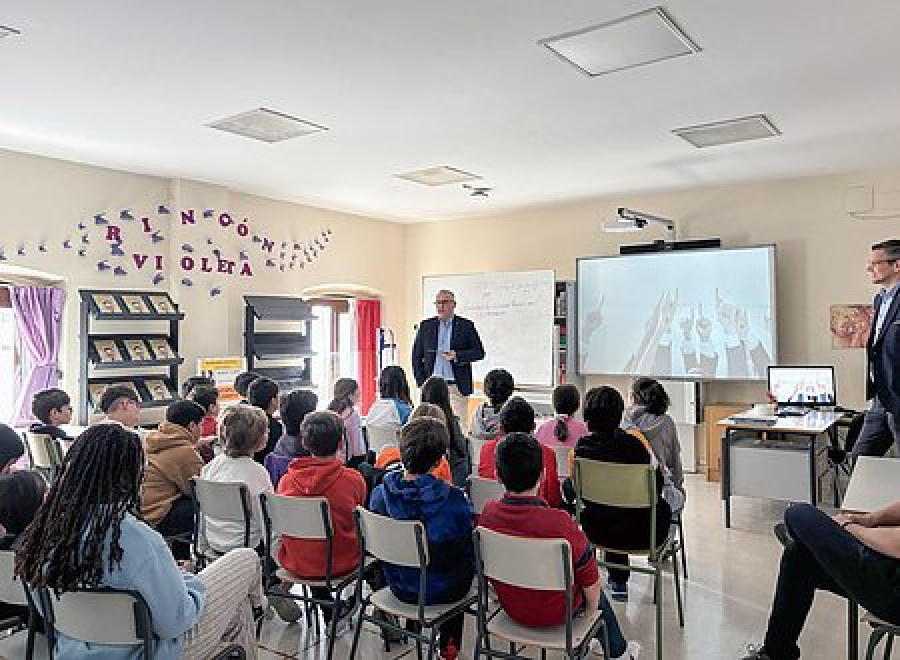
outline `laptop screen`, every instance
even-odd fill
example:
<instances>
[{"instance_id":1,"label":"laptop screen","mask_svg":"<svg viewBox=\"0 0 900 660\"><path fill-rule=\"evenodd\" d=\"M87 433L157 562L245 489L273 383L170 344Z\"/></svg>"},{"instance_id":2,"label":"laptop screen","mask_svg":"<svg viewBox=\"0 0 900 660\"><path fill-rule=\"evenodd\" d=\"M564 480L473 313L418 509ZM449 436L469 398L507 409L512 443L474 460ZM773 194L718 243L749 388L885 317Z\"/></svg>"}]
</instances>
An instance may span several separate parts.
<instances>
[{"instance_id":1,"label":"laptop screen","mask_svg":"<svg viewBox=\"0 0 900 660\"><path fill-rule=\"evenodd\" d=\"M836 391L833 366L769 366L768 371L768 389L774 397L778 405L824 406L836 404Z\"/></svg>"}]
</instances>

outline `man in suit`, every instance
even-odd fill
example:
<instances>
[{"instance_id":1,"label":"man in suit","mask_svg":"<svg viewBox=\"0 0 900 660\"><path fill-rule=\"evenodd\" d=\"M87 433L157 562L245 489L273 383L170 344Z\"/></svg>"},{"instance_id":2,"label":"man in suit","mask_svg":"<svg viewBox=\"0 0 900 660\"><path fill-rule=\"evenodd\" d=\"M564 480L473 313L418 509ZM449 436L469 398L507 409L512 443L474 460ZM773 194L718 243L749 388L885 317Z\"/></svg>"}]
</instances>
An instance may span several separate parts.
<instances>
[{"instance_id":1,"label":"man in suit","mask_svg":"<svg viewBox=\"0 0 900 660\"><path fill-rule=\"evenodd\" d=\"M456 300L452 291L439 290L435 298L436 316L422 321L419 326L412 350L412 364L415 381L420 388L429 376L437 376L446 380L449 387L454 413L462 420L466 420L467 397L473 392L473 384L471 363L483 359L485 355L483 346L474 324L471 320L455 315Z\"/></svg>"},{"instance_id":2,"label":"man in suit","mask_svg":"<svg viewBox=\"0 0 900 660\"><path fill-rule=\"evenodd\" d=\"M872 282L881 288L874 301L875 322L871 330L867 343L867 398L872 400L870 408L866 413L863 427L853 449L853 459L860 455L881 456L885 454L893 441L900 448L900 240L892 239L873 244L867 266Z\"/></svg>"}]
</instances>

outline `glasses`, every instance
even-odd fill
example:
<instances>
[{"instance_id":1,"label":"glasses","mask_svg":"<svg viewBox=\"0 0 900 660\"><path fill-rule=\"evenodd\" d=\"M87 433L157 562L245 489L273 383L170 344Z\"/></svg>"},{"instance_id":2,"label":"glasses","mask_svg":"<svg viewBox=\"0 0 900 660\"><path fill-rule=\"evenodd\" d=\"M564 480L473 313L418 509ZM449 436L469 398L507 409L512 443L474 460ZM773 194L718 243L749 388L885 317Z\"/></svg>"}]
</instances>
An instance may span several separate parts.
<instances>
[{"instance_id":1,"label":"glasses","mask_svg":"<svg viewBox=\"0 0 900 660\"><path fill-rule=\"evenodd\" d=\"M866 263L866 268L870 269L880 264L885 263L893 263L899 260L897 259L880 259L876 260L871 260Z\"/></svg>"},{"instance_id":2,"label":"glasses","mask_svg":"<svg viewBox=\"0 0 900 660\"><path fill-rule=\"evenodd\" d=\"M438 306L453 304L455 301L451 299L445 299L443 300L435 300L434 305Z\"/></svg>"}]
</instances>

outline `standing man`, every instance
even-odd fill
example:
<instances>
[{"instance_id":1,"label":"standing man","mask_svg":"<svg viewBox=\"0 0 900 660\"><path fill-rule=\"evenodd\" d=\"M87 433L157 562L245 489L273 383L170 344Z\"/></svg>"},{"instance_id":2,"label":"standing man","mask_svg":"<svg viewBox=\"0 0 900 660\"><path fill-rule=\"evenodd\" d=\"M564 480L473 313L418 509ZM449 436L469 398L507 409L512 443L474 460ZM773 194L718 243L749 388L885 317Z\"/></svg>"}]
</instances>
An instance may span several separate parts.
<instances>
[{"instance_id":1,"label":"standing man","mask_svg":"<svg viewBox=\"0 0 900 660\"><path fill-rule=\"evenodd\" d=\"M854 461L860 455L883 456L894 441L900 451L900 239L890 239L872 245L870 257L866 267L870 274L872 282L881 288L874 301L874 323L867 342L867 398L872 400L870 408L866 413L862 429L853 450Z\"/></svg>"},{"instance_id":2,"label":"standing man","mask_svg":"<svg viewBox=\"0 0 900 660\"><path fill-rule=\"evenodd\" d=\"M439 290L435 298L436 316L421 321L412 349L412 365L416 383L420 387L429 376L442 377L448 384L453 411L465 424L467 408L467 397L473 392L473 384L471 363L483 359L485 354L481 340L472 321L455 315L456 300L452 291Z\"/></svg>"}]
</instances>

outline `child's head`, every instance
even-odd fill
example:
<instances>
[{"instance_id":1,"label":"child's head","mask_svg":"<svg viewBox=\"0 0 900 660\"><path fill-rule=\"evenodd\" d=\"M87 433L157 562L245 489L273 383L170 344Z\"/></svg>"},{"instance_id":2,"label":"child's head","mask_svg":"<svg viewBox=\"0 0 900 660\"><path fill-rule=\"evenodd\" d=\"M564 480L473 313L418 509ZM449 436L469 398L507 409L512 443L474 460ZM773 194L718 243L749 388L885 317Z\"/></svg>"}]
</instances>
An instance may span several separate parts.
<instances>
[{"instance_id":1,"label":"child's head","mask_svg":"<svg viewBox=\"0 0 900 660\"><path fill-rule=\"evenodd\" d=\"M165 417L167 422L177 425L187 430L195 440L201 436L202 421L206 414L202 406L195 402L188 400L179 400L174 402L167 407Z\"/></svg>"},{"instance_id":2,"label":"child's head","mask_svg":"<svg viewBox=\"0 0 900 660\"><path fill-rule=\"evenodd\" d=\"M316 394L312 391L299 389L289 392L281 396L279 407L281 420L288 435L297 437L300 433L302 424L307 415L316 409L318 401Z\"/></svg>"},{"instance_id":3,"label":"child's head","mask_svg":"<svg viewBox=\"0 0 900 660\"><path fill-rule=\"evenodd\" d=\"M402 367L395 365L384 367L380 375L379 382L379 387L380 397L384 399L397 399L411 404L411 399L406 375Z\"/></svg>"},{"instance_id":4,"label":"child's head","mask_svg":"<svg viewBox=\"0 0 900 660\"><path fill-rule=\"evenodd\" d=\"M217 417L219 413L219 404L218 406L219 390L215 385L205 384L198 384L190 391L190 399L195 402L203 408L206 416Z\"/></svg>"},{"instance_id":5,"label":"child's head","mask_svg":"<svg viewBox=\"0 0 900 660\"><path fill-rule=\"evenodd\" d=\"M248 403L261 409L271 416L277 409L278 401L279 387L272 379L265 377L259 377L251 382L247 390L247 397Z\"/></svg>"},{"instance_id":6,"label":"child's head","mask_svg":"<svg viewBox=\"0 0 900 660\"><path fill-rule=\"evenodd\" d=\"M570 416L574 414L580 406L580 394L577 386L570 384L564 384L556 387L553 392L552 397L552 401L554 409L557 414Z\"/></svg>"},{"instance_id":7,"label":"child's head","mask_svg":"<svg viewBox=\"0 0 900 660\"><path fill-rule=\"evenodd\" d=\"M266 446L268 435L268 420L266 414L259 408L245 404L235 404L224 411L219 422L219 436L224 444L226 454L231 458L248 457Z\"/></svg>"},{"instance_id":8,"label":"child's head","mask_svg":"<svg viewBox=\"0 0 900 660\"><path fill-rule=\"evenodd\" d=\"M343 445L344 426L342 418L332 411L319 411L307 415L302 424L300 432L304 445L313 456L320 458L334 458L338 451Z\"/></svg>"},{"instance_id":9,"label":"child's head","mask_svg":"<svg viewBox=\"0 0 900 660\"><path fill-rule=\"evenodd\" d=\"M448 423L448 429L455 416L451 407L449 388L446 381L442 378L435 376L430 376L423 384L421 391L421 401L437 405L443 411Z\"/></svg>"},{"instance_id":10,"label":"child's head","mask_svg":"<svg viewBox=\"0 0 900 660\"><path fill-rule=\"evenodd\" d=\"M607 386L603 386L590 389L585 396L583 415L589 430L593 432L611 432L620 426L624 408L624 402L620 393L614 388Z\"/></svg>"},{"instance_id":11,"label":"child's head","mask_svg":"<svg viewBox=\"0 0 900 660\"><path fill-rule=\"evenodd\" d=\"M333 399L327 409L339 414L343 413L346 409L353 407L360 399L360 389L356 380L351 378L340 378L335 382L333 390Z\"/></svg>"},{"instance_id":12,"label":"child's head","mask_svg":"<svg viewBox=\"0 0 900 660\"><path fill-rule=\"evenodd\" d=\"M515 493L522 493L536 488L543 472L543 455L541 447L537 440L529 433L514 432L506 435L498 444L496 448L496 466L498 477L508 491Z\"/></svg>"},{"instance_id":13,"label":"child's head","mask_svg":"<svg viewBox=\"0 0 900 660\"><path fill-rule=\"evenodd\" d=\"M670 404L670 399L664 388L656 379L642 377L635 380L632 386L631 394L635 404L645 406L646 411L652 414L658 415L662 415L666 413Z\"/></svg>"},{"instance_id":14,"label":"child's head","mask_svg":"<svg viewBox=\"0 0 900 660\"><path fill-rule=\"evenodd\" d=\"M449 446L449 435L445 424L435 418L422 417L410 421L401 429L400 438L400 449L403 464L408 474L417 476L426 474L437 466Z\"/></svg>"},{"instance_id":15,"label":"child's head","mask_svg":"<svg viewBox=\"0 0 900 660\"><path fill-rule=\"evenodd\" d=\"M10 468L24 453L24 445L21 437L18 433L8 426L4 424L0 424L0 475L9 472Z\"/></svg>"},{"instance_id":16,"label":"child's head","mask_svg":"<svg viewBox=\"0 0 900 660\"><path fill-rule=\"evenodd\" d=\"M103 391L100 401L100 410L111 420L117 421L127 427L131 428L137 425L140 413L140 399L133 389L124 385L111 385Z\"/></svg>"},{"instance_id":17,"label":"child's head","mask_svg":"<svg viewBox=\"0 0 900 660\"><path fill-rule=\"evenodd\" d=\"M493 369L486 374L483 385L483 391L489 402L495 411L499 411L503 404L507 401L514 391L514 383L512 375L504 369Z\"/></svg>"},{"instance_id":18,"label":"child's head","mask_svg":"<svg viewBox=\"0 0 900 660\"><path fill-rule=\"evenodd\" d=\"M247 397L249 385L255 380L260 377L256 372L246 371L236 375L233 386L235 390L240 396L245 398Z\"/></svg>"},{"instance_id":19,"label":"child's head","mask_svg":"<svg viewBox=\"0 0 900 660\"><path fill-rule=\"evenodd\" d=\"M446 426L447 422L446 416L443 410L438 406L434 404L425 402L427 403L420 403L412 412L409 418L410 420L422 418L427 418L436 419Z\"/></svg>"},{"instance_id":20,"label":"child's head","mask_svg":"<svg viewBox=\"0 0 900 660\"><path fill-rule=\"evenodd\" d=\"M524 398L516 396L508 399L501 409L499 415L499 422L505 434L518 432L525 433L531 433L535 427L535 414L533 408Z\"/></svg>"},{"instance_id":21,"label":"child's head","mask_svg":"<svg viewBox=\"0 0 900 660\"><path fill-rule=\"evenodd\" d=\"M44 424L56 426L71 423L72 409L69 395L61 389L55 388L48 388L35 393L32 400L32 411L35 417Z\"/></svg>"},{"instance_id":22,"label":"child's head","mask_svg":"<svg viewBox=\"0 0 900 660\"><path fill-rule=\"evenodd\" d=\"M188 398L196 387L200 385L214 386L215 384L211 378L204 376L190 376L182 384L182 398Z\"/></svg>"}]
</instances>

